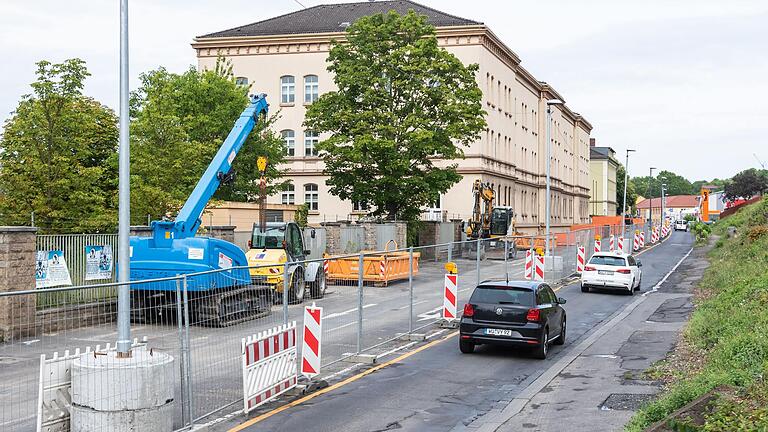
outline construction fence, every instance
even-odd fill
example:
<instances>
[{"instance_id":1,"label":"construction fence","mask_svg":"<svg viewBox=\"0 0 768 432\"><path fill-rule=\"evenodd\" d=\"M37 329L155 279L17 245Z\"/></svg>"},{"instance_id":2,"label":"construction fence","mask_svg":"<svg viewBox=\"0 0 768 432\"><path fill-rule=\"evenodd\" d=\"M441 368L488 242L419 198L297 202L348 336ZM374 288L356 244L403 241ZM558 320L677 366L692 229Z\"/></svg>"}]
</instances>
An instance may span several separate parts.
<instances>
[{"instance_id":1,"label":"construction fence","mask_svg":"<svg viewBox=\"0 0 768 432\"><path fill-rule=\"evenodd\" d=\"M92 412L123 406L157 410L168 423L151 427L183 430L217 416L243 408L242 339L294 321L301 327L305 305L312 304L323 308L321 378L349 367L348 360L360 354L382 355L402 347L410 334L418 333L440 320L444 301L444 265L450 261L458 265L457 304L459 313L477 284L488 279L524 280L526 250L519 246L537 247L543 237L528 236L480 240L329 257L277 266L279 273L293 275L275 282L275 266L236 268L130 283L132 331L135 356L164 364L154 376L130 376L141 371L125 371L118 377L103 374L105 365L115 362L116 316L116 282L0 293L0 309L6 311L0 337L0 431L57 430L54 426L76 422L88 422L88 430L112 430L110 423ZM585 246L589 257L595 237L607 234L593 229L553 235L551 241L552 265L545 269L544 280L552 284L575 273L577 246ZM151 398L139 398L130 382L147 378L162 384L163 391Z\"/></svg>"}]
</instances>

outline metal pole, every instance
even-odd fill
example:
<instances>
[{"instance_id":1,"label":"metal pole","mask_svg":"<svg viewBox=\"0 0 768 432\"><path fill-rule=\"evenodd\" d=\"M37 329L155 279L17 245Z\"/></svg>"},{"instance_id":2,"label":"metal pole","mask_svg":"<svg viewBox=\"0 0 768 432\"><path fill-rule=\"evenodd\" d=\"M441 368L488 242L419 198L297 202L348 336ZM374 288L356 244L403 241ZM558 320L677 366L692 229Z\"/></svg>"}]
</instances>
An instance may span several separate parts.
<instances>
[{"instance_id":1,"label":"metal pole","mask_svg":"<svg viewBox=\"0 0 768 432\"><path fill-rule=\"evenodd\" d=\"M480 286L480 255L481 253L482 239L477 238L477 245L476 266L476 282L477 282L476 286Z\"/></svg>"},{"instance_id":2,"label":"metal pole","mask_svg":"<svg viewBox=\"0 0 768 432\"><path fill-rule=\"evenodd\" d=\"M118 244L119 282L128 282L130 278L130 251L129 240L130 218L130 171L129 126L129 88L128 33L128 0L120 0L120 58L119 145L119 233ZM129 285L120 285L118 289L117 340L117 347L118 357L129 357L131 348L130 309L131 308Z\"/></svg>"},{"instance_id":3,"label":"metal pole","mask_svg":"<svg viewBox=\"0 0 768 432\"><path fill-rule=\"evenodd\" d=\"M551 195L550 197L551 180L550 176L551 170L551 109L550 105L547 105L546 116L546 150L547 148L546 157L546 193L545 216L546 222L545 257L550 255L550 217Z\"/></svg>"},{"instance_id":4,"label":"metal pole","mask_svg":"<svg viewBox=\"0 0 768 432\"><path fill-rule=\"evenodd\" d=\"M651 196L652 189L653 175L653 171L657 168L653 167L649 167L649 179L647 189L646 197L650 200L649 203L649 208L650 208L649 212L649 216L648 220L652 221L653 200Z\"/></svg>"},{"instance_id":5,"label":"metal pole","mask_svg":"<svg viewBox=\"0 0 768 432\"><path fill-rule=\"evenodd\" d=\"M413 330L413 305L414 301L413 282L413 245L409 249L409 335Z\"/></svg>"},{"instance_id":6,"label":"metal pole","mask_svg":"<svg viewBox=\"0 0 768 432\"><path fill-rule=\"evenodd\" d=\"M625 175L623 196L622 215L622 235L625 239L625 242L628 237L626 234L626 207L627 195L626 197L627 192L628 174L628 160L630 151L628 148L626 152L625 167ZM624 252L624 250L621 251Z\"/></svg>"},{"instance_id":7,"label":"metal pole","mask_svg":"<svg viewBox=\"0 0 768 432\"><path fill-rule=\"evenodd\" d=\"M358 306L357 351L358 355L361 351L362 347L362 336L363 328L362 324L363 318L363 280L364 258L364 254L361 252L359 256L358 269Z\"/></svg>"},{"instance_id":8,"label":"metal pole","mask_svg":"<svg viewBox=\"0 0 768 432\"><path fill-rule=\"evenodd\" d=\"M285 262L283 272L283 291L282 295L283 315L283 324L288 326L288 311L289 289L289 264Z\"/></svg>"}]
</instances>

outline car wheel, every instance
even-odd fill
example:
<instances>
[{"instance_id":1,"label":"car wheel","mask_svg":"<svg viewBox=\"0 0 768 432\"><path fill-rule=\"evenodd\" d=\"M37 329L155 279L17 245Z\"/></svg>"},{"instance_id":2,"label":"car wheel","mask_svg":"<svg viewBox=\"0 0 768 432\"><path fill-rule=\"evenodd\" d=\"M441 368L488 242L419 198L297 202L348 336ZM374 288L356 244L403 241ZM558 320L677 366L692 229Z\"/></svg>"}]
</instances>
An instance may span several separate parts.
<instances>
[{"instance_id":1,"label":"car wheel","mask_svg":"<svg viewBox=\"0 0 768 432\"><path fill-rule=\"evenodd\" d=\"M640 291L641 289L642 281L642 277L641 277L636 287L635 286L635 291Z\"/></svg>"},{"instance_id":2,"label":"car wheel","mask_svg":"<svg viewBox=\"0 0 768 432\"><path fill-rule=\"evenodd\" d=\"M628 290L628 295L632 296L633 294L634 296L634 282L633 280Z\"/></svg>"},{"instance_id":3,"label":"car wheel","mask_svg":"<svg viewBox=\"0 0 768 432\"><path fill-rule=\"evenodd\" d=\"M582 284L581 287L581 292L588 293L590 291L589 287Z\"/></svg>"},{"instance_id":4,"label":"car wheel","mask_svg":"<svg viewBox=\"0 0 768 432\"><path fill-rule=\"evenodd\" d=\"M310 295L312 299L319 299L324 297L327 288L327 284L324 271L320 268L317 273L315 277L315 281L311 283L310 288Z\"/></svg>"},{"instance_id":5,"label":"car wheel","mask_svg":"<svg viewBox=\"0 0 768 432\"><path fill-rule=\"evenodd\" d=\"M475 347L475 343L467 340L464 340L460 339L459 342L459 347L461 352L465 354L469 354L474 352Z\"/></svg>"},{"instance_id":6,"label":"car wheel","mask_svg":"<svg viewBox=\"0 0 768 432\"><path fill-rule=\"evenodd\" d=\"M549 342L548 333L548 328L544 328L542 338L539 345L534 352L534 357L538 359L546 359L548 352L548 346Z\"/></svg>"},{"instance_id":7,"label":"car wheel","mask_svg":"<svg viewBox=\"0 0 768 432\"><path fill-rule=\"evenodd\" d=\"M558 345L562 345L565 343L566 335L566 328L567 322L565 318L566 317L564 317L562 322L560 336L552 343Z\"/></svg>"}]
</instances>

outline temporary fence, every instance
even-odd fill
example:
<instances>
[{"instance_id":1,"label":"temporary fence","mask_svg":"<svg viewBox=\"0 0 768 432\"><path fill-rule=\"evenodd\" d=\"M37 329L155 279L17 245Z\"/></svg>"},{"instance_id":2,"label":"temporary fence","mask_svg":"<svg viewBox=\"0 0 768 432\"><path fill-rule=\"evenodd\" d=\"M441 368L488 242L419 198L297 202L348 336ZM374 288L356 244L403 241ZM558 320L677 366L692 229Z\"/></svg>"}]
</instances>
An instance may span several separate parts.
<instances>
[{"instance_id":1,"label":"temporary fence","mask_svg":"<svg viewBox=\"0 0 768 432\"><path fill-rule=\"evenodd\" d=\"M524 280L527 256L535 257L541 272L531 271L548 283L576 274L578 252L583 249L585 263L592 255L591 241L604 230L583 230L558 234L549 251L519 250L519 244L536 245L538 236L527 236L527 242L519 242L520 237L495 238L332 257L277 265L246 268L239 267L130 283L132 336L147 339L146 355L167 359L167 364L154 379L165 386L168 401L144 400L136 408L156 410L178 431L216 415L244 408L244 338L258 339L276 327L286 329L295 321L298 329L303 328L305 306L313 303L322 310L322 325L312 328L317 332L320 376L345 369L343 362L362 354L379 355L401 347L403 337L421 331L442 318L448 287L458 316L476 284L486 280ZM134 401L136 388L127 384L147 378L128 374L113 382L103 382L111 378L94 372L96 362L118 362L114 355L101 348L116 340L116 282L97 284L0 293L0 308L6 312L0 330L0 392L4 397L0 409L0 429L12 431L34 430L39 421L55 421L70 416L81 419L72 407L73 397L80 397L75 405L107 410L118 401ZM41 360L78 356L69 389L52 375L41 374ZM382 281L378 272L368 274L366 267L371 263L397 269L398 279ZM356 278L334 277L333 268L343 261L347 272ZM456 263L457 272L446 287L446 262ZM91 430L110 430L110 424L91 423ZM301 358L302 340L294 340L297 357ZM260 389L257 381L250 381L254 393ZM49 396L54 393L59 395L54 403ZM93 394L83 399L86 389ZM82 387L75 396L74 386Z\"/></svg>"}]
</instances>

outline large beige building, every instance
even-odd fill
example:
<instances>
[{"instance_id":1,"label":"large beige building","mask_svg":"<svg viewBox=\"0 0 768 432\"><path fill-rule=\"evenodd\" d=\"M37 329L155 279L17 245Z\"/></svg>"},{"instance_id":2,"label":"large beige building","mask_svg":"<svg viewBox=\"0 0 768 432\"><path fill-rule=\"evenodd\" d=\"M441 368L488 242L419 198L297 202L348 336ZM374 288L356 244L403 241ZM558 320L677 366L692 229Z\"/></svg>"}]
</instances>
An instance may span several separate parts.
<instances>
[{"instance_id":1,"label":"large beige building","mask_svg":"<svg viewBox=\"0 0 768 432\"><path fill-rule=\"evenodd\" d=\"M284 172L293 182L293 190L268 198L275 203L294 204L308 203L310 207L310 223L349 218L356 214L364 214L365 210L329 194L323 173L323 163L313 148L322 137L302 127L307 105L324 92L335 90L333 78L325 67L331 40L343 38L345 27L362 16L392 10L403 14L411 10L424 15L436 27L439 44L466 64L478 63L477 82L483 92L488 127L480 139L465 149L465 159L458 161L458 170L464 178L440 198L424 215L431 218L467 219L472 211L471 187L474 180L479 178L492 184L497 192L497 204L513 206L517 213L518 226L531 229L544 223L545 206L546 100L565 99L548 84L538 80L522 66L520 58L484 24L455 16L405 0L323 5L195 38L192 46L196 51L199 68L212 68L219 55L229 59L239 80L252 86L253 91L268 93L273 112L281 112L275 126L285 139L288 156ZM552 106L552 223L555 227L589 222L589 137L592 125L564 104Z\"/></svg>"}]
</instances>

